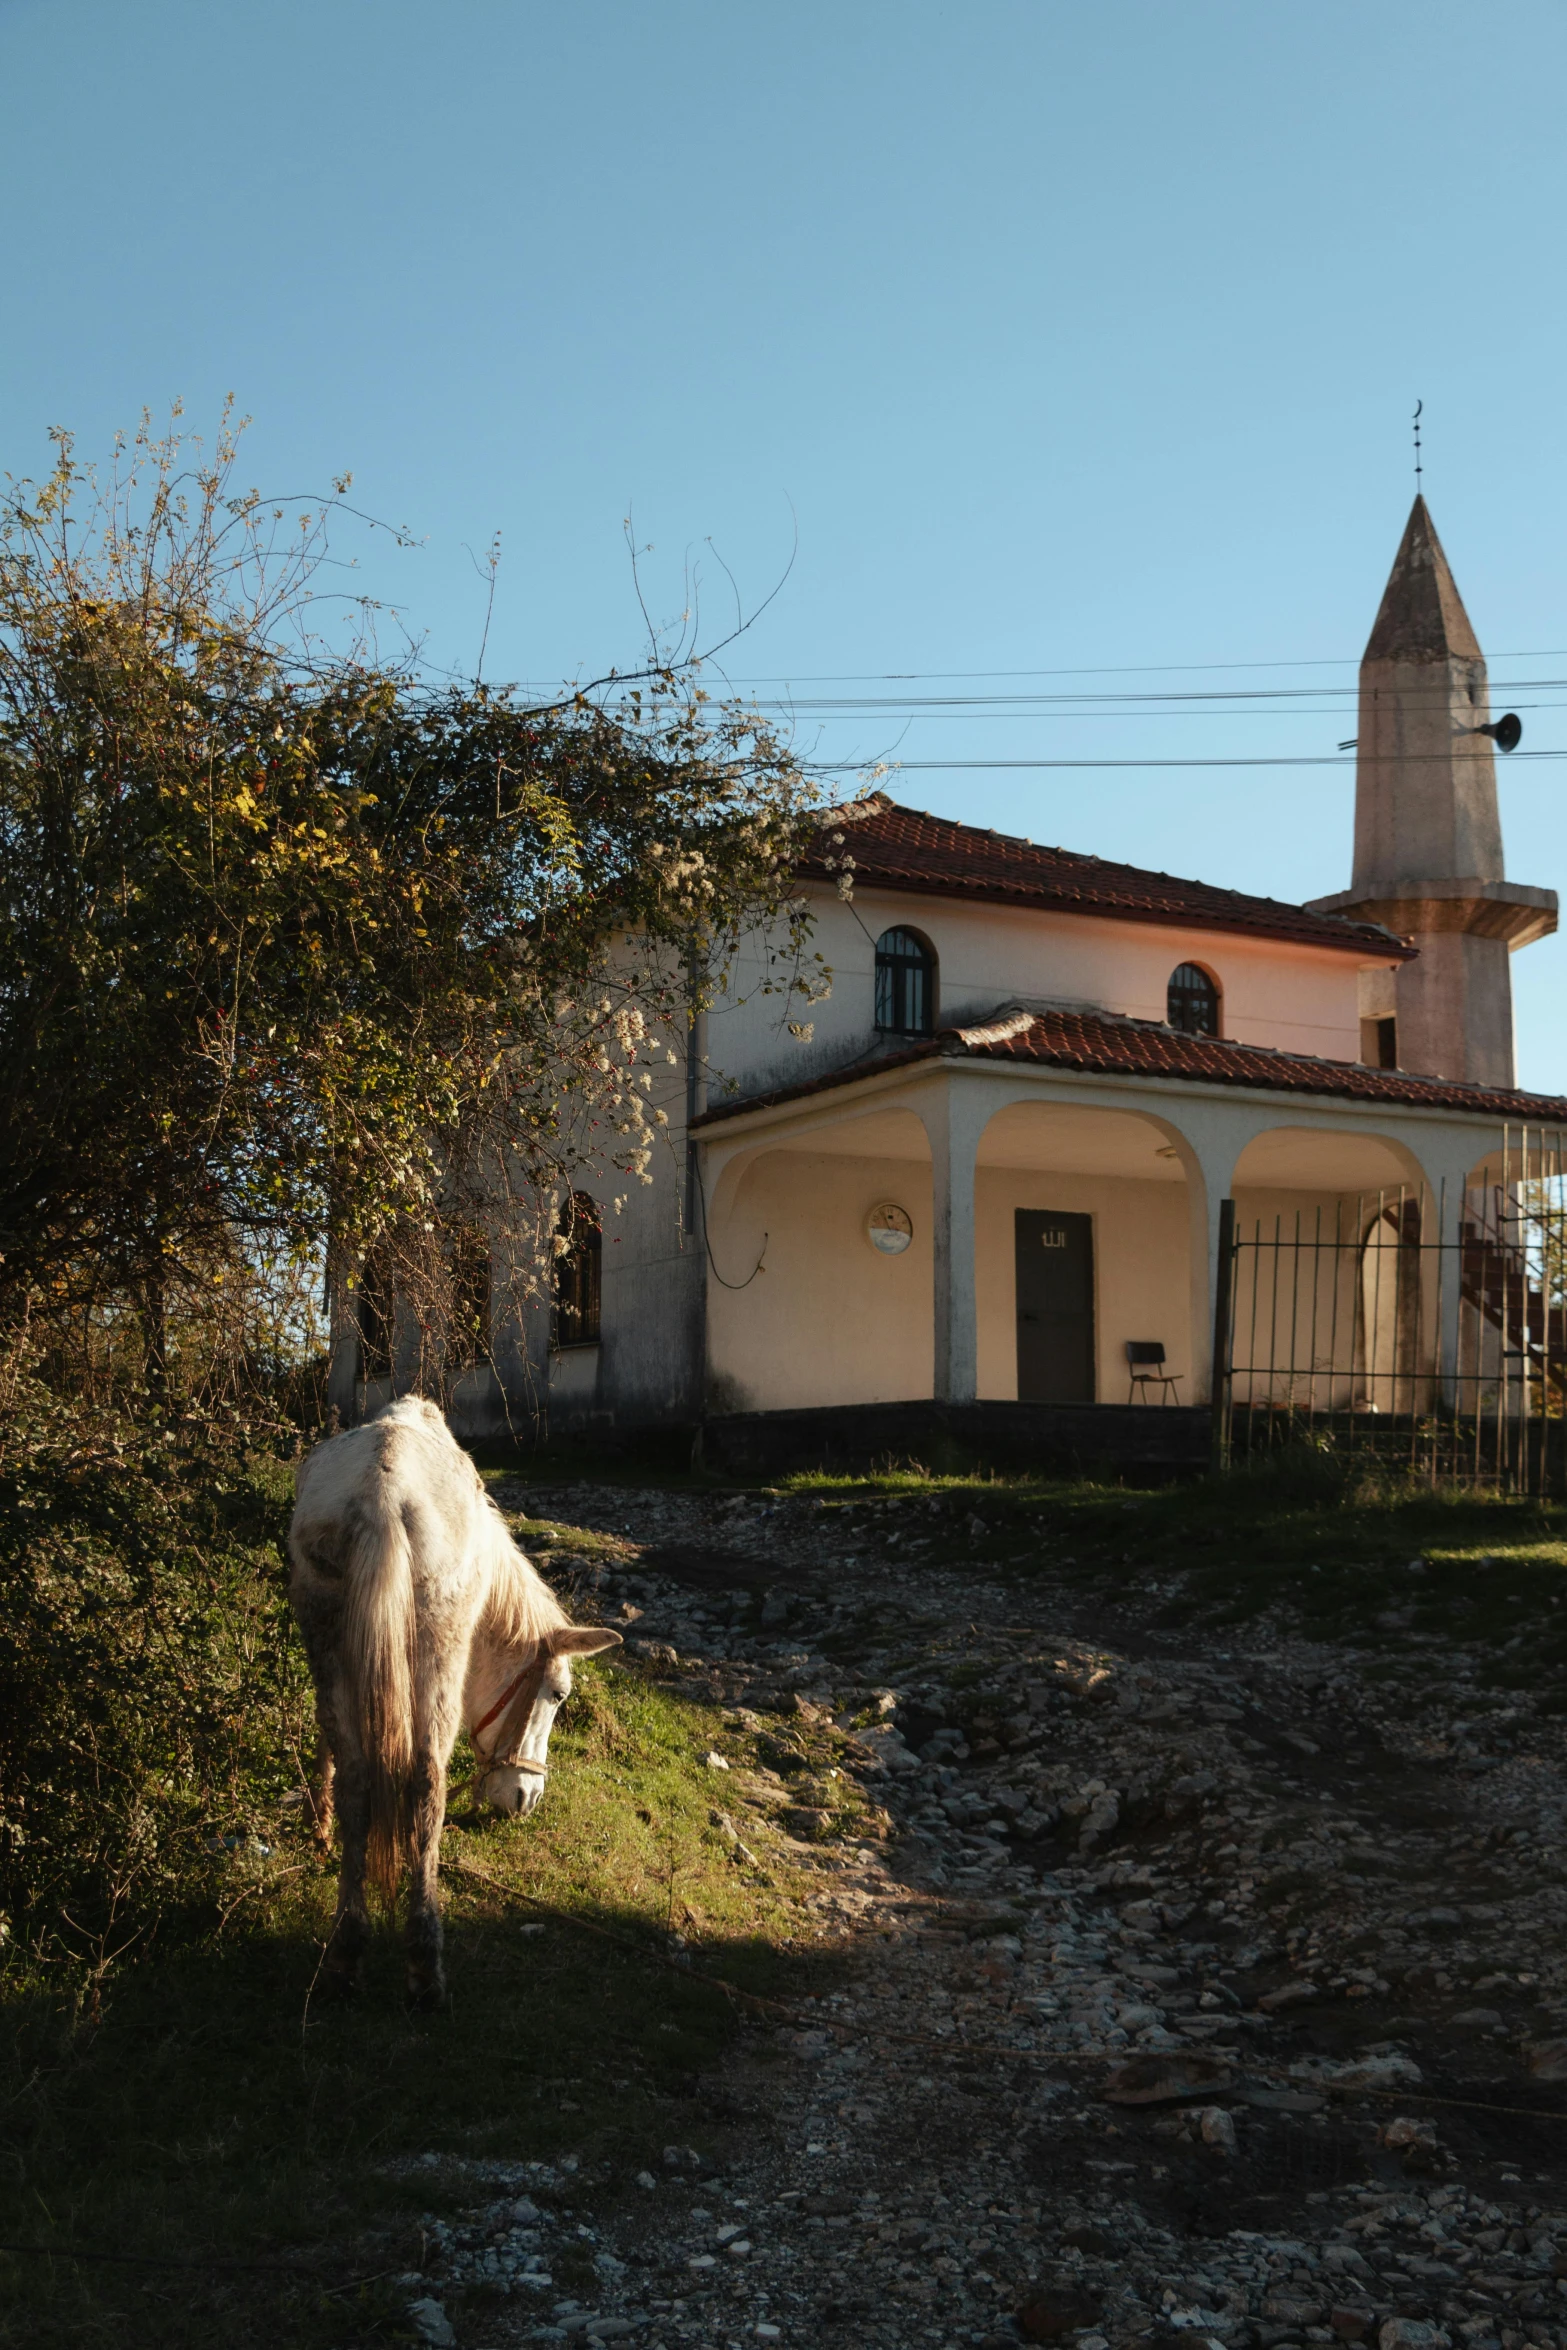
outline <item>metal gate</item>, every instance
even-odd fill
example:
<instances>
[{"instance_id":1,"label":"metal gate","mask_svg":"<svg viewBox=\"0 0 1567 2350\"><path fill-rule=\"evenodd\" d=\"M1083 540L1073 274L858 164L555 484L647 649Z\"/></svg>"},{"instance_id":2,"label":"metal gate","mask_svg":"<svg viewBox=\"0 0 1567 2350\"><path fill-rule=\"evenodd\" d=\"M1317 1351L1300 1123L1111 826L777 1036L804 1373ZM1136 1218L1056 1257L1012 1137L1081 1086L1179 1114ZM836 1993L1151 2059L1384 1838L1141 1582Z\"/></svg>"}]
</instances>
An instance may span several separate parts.
<instances>
[{"instance_id":1,"label":"metal gate","mask_svg":"<svg viewBox=\"0 0 1567 2350\"><path fill-rule=\"evenodd\" d=\"M1563 1494L1567 1487L1567 1191L1561 1136L1511 1129L1491 1180L1451 1194L1407 1187L1351 1196L1287 1215L1247 1216L1227 1199L1221 1209L1215 1345L1214 1450L1218 1466L1240 1465L1300 1439L1431 1483L1457 1481L1514 1493Z\"/></svg>"}]
</instances>

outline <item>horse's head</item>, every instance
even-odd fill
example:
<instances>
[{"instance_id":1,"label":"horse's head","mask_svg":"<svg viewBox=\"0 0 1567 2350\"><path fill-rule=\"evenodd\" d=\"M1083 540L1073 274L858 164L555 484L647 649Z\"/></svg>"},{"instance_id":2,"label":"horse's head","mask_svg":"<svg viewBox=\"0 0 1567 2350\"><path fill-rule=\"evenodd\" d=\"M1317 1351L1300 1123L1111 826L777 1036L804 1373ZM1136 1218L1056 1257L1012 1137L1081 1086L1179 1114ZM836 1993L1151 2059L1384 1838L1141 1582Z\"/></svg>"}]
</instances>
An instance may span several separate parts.
<instances>
[{"instance_id":1,"label":"horse's head","mask_svg":"<svg viewBox=\"0 0 1567 2350\"><path fill-rule=\"evenodd\" d=\"M477 1788L478 1800L508 1814L527 1815L538 1807L548 1770L548 1745L556 1717L572 1686L572 1657L594 1655L621 1646L621 1635L604 1627L563 1625L551 1633L521 1677L496 1726L496 1741Z\"/></svg>"}]
</instances>

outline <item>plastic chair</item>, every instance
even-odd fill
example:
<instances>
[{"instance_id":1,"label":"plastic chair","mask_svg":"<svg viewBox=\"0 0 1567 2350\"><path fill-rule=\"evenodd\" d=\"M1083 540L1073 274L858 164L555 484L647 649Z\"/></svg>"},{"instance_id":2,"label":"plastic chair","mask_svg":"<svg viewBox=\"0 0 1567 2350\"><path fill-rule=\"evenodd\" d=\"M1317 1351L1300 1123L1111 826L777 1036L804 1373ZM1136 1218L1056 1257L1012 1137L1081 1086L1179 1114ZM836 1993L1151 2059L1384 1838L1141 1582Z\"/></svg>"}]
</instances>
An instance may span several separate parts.
<instances>
[{"instance_id":1,"label":"plastic chair","mask_svg":"<svg viewBox=\"0 0 1567 2350\"><path fill-rule=\"evenodd\" d=\"M1137 1401L1137 1391L1158 1384L1161 1389L1161 1405L1170 1402L1170 1391L1179 1386L1179 1376L1164 1372L1165 1350L1160 1342L1128 1341L1125 1348L1129 1369L1129 1404Z\"/></svg>"}]
</instances>

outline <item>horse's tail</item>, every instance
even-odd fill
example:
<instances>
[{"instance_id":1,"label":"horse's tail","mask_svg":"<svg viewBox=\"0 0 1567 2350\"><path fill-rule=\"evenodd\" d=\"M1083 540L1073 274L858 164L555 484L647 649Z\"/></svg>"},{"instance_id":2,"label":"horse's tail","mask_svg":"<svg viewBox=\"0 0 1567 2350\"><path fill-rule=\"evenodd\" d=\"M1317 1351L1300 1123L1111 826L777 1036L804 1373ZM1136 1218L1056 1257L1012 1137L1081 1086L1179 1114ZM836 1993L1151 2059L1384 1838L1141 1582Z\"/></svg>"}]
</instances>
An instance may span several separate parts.
<instances>
[{"instance_id":1,"label":"horse's tail","mask_svg":"<svg viewBox=\"0 0 1567 2350\"><path fill-rule=\"evenodd\" d=\"M411 1550L404 1514L392 1498L381 1493L374 1508L361 1515L350 1545L343 1624L343 1666L360 1749L368 1776L369 1818L367 1865L372 1879L390 1901L395 1892L411 1827L411 1782L415 1743L415 1679L416 1635Z\"/></svg>"}]
</instances>

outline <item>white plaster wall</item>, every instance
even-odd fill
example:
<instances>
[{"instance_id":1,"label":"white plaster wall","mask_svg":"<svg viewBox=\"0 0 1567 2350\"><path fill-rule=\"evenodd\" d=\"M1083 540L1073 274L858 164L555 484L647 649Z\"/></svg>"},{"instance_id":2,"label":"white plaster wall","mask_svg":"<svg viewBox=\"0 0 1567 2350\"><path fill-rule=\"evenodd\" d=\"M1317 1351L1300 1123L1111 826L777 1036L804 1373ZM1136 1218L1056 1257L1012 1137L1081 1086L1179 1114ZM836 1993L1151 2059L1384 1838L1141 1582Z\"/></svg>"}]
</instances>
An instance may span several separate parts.
<instances>
[{"instance_id":1,"label":"white plaster wall","mask_svg":"<svg viewBox=\"0 0 1567 2350\"><path fill-rule=\"evenodd\" d=\"M1008 1000L1070 1003L1162 1023L1170 974L1183 960L1202 964L1220 984L1223 1035L1245 1042L1346 1062L1359 1060L1359 973L1363 958L1353 953L1188 929L865 889L847 906L823 890L810 893L818 922L813 943L833 971L832 995L811 1011L760 991L765 976L778 977L756 941L738 958L731 997L709 1020L709 1054L715 1069L747 1093L801 1081L876 1047L873 988L874 940L895 924L925 936L939 960L938 1025L974 1020ZM789 1019L811 1023L812 1037L798 1041L787 1032Z\"/></svg>"},{"instance_id":2,"label":"white plaster wall","mask_svg":"<svg viewBox=\"0 0 1567 2350\"><path fill-rule=\"evenodd\" d=\"M764 1270L738 1289L711 1288L709 1310L709 1408L717 1412L798 1408L925 1398L933 1387L931 1189L928 1163L789 1149L766 1153L745 1173L732 1211L712 1236L717 1266L727 1280L745 1280L765 1248ZM1017 1396L1014 1213L1019 1207L1087 1213L1094 1217L1098 1400L1124 1403L1127 1393L1124 1348L1127 1339L1162 1339L1171 1371L1183 1376L1182 1400L1191 1400L1187 1200L1183 1184L981 1167L976 1176L976 1277L980 1397L1013 1401ZM915 1226L915 1241L900 1258L879 1256L865 1236L866 1215L883 1200L905 1207Z\"/></svg>"},{"instance_id":3,"label":"white plaster wall","mask_svg":"<svg viewBox=\"0 0 1567 2350\"><path fill-rule=\"evenodd\" d=\"M573 1345L551 1350L549 1358L549 1403L552 1414L589 1411L596 1402L601 1349L598 1343Z\"/></svg>"},{"instance_id":4,"label":"white plaster wall","mask_svg":"<svg viewBox=\"0 0 1567 2350\"><path fill-rule=\"evenodd\" d=\"M743 1288L710 1287L708 1407L716 1413L928 1398L933 1384L931 1185L929 1164L790 1150L769 1152L746 1171L732 1212L711 1235L716 1267L726 1280L747 1282ZM863 1229L870 1209L886 1200L905 1207L916 1236L902 1256L884 1257L872 1247ZM765 1270L746 1280L764 1250Z\"/></svg>"},{"instance_id":5,"label":"white plaster wall","mask_svg":"<svg viewBox=\"0 0 1567 2350\"><path fill-rule=\"evenodd\" d=\"M686 1074L683 1065L669 1066L666 1039L644 1060L652 1080L649 1107L663 1110L669 1123L654 1128L646 1183L639 1174L605 1164L597 1174L579 1176L579 1186L599 1203L602 1221L601 1342L596 1350L549 1350L550 1307L541 1297L526 1312L517 1389L547 1389L552 1414L559 1425L591 1413L629 1424L690 1421L699 1414L705 1267L699 1220L695 1232L688 1225L685 1129ZM593 1154L605 1161L622 1138L603 1128L584 1137Z\"/></svg>"}]
</instances>

